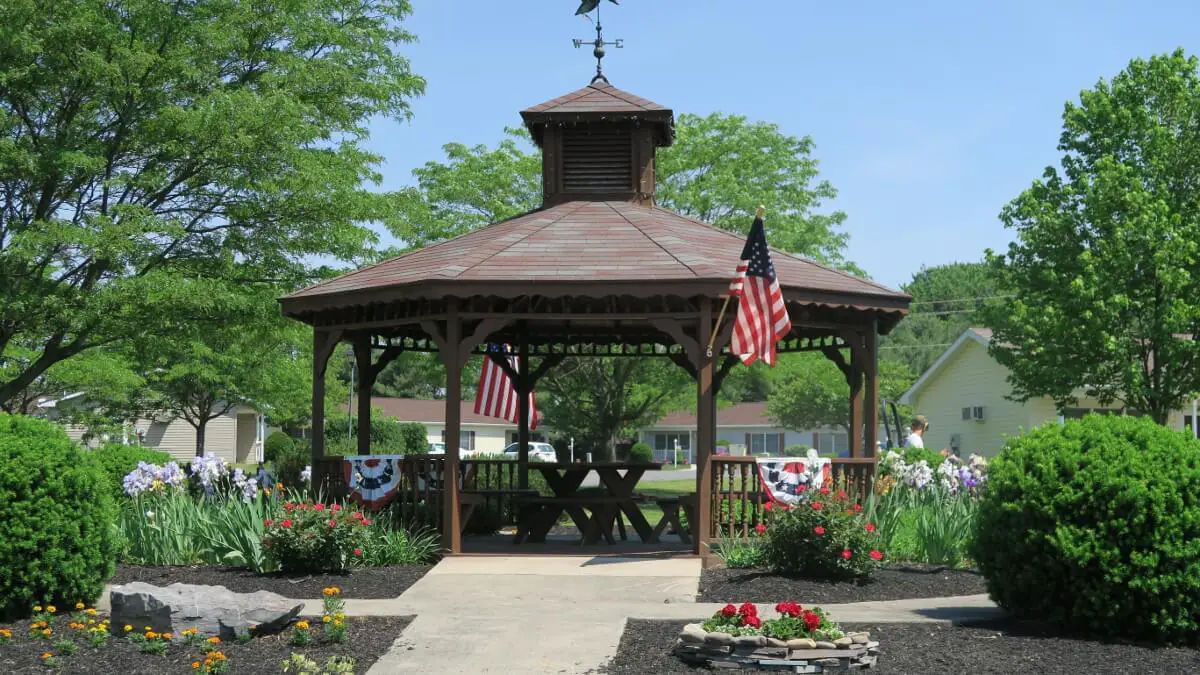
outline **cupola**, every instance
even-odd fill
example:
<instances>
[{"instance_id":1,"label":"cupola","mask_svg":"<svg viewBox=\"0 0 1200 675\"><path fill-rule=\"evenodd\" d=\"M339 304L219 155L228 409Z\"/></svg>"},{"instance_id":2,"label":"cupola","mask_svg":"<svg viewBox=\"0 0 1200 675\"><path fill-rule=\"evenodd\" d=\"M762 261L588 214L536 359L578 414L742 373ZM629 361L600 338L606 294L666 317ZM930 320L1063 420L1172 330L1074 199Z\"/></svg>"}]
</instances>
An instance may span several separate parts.
<instances>
[{"instance_id":1,"label":"cupola","mask_svg":"<svg viewBox=\"0 0 1200 675\"><path fill-rule=\"evenodd\" d=\"M522 111L521 115L535 142L542 150L544 201L546 207L572 200L627 201L648 206L655 203L655 154L658 147L670 146L674 139L674 119L672 110L614 87L601 76L586 87Z\"/></svg>"}]
</instances>

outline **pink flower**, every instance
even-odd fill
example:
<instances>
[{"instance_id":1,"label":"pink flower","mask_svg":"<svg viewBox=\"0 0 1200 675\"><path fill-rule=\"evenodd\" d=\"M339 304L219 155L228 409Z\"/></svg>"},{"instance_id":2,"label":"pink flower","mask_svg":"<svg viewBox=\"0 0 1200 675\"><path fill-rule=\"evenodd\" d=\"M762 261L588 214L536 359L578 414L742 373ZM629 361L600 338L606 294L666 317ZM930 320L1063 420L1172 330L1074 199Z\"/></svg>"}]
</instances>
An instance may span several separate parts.
<instances>
[{"instance_id":1,"label":"pink flower","mask_svg":"<svg viewBox=\"0 0 1200 675\"><path fill-rule=\"evenodd\" d=\"M761 535L764 534L767 528L763 523L760 523L755 526L756 533Z\"/></svg>"},{"instance_id":2,"label":"pink flower","mask_svg":"<svg viewBox=\"0 0 1200 675\"><path fill-rule=\"evenodd\" d=\"M273 525L274 524L274 520L269 518L264 520L264 526L269 527Z\"/></svg>"},{"instance_id":3,"label":"pink flower","mask_svg":"<svg viewBox=\"0 0 1200 675\"><path fill-rule=\"evenodd\" d=\"M314 509L319 512L324 510L326 506L322 503L320 504L316 504L314 505Z\"/></svg>"},{"instance_id":4,"label":"pink flower","mask_svg":"<svg viewBox=\"0 0 1200 675\"><path fill-rule=\"evenodd\" d=\"M824 535L826 531L824 527L820 526L816 526L813 531L818 535Z\"/></svg>"},{"instance_id":5,"label":"pink flower","mask_svg":"<svg viewBox=\"0 0 1200 675\"><path fill-rule=\"evenodd\" d=\"M823 487L819 490L822 495L826 495L830 494L830 489L827 487Z\"/></svg>"},{"instance_id":6,"label":"pink flower","mask_svg":"<svg viewBox=\"0 0 1200 675\"><path fill-rule=\"evenodd\" d=\"M852 557L852 553L850 549L847 549L843 550L842 555L843 559L848 560Z\"/></svg>"},{"instance_id":7,"label":"pink flower","mask_svg":"<svg viewBox=\"0 0 1200 675\"><path fill-rule=\"evenodd\" d=\"M774 507L774 503L772 502L768 502L763 505L764 510L767 511L771 511Z\"/></svg>"},{"instance_id":8,"label":"pink flower","mask_svg":"<svg viewBox=\"0 0 1200 675\"><path fill-rule=\"evenodd\" d=\"M869 555L873 560L880 561L882 560L884 556L883 553L877 550L872 550Z\"/></svg>"},{"instance_id":9,"label":"pink flower","mask_svg":"<svg viewBox=\"0 0 1200 675\"><path fill-rule=\"evenodd\" d=\"M332 505L331 509L333 512L337 512L341 510L342 508L343 507L339 504L336 504Z\"/></svg>"},{"instance_id":10,"label":"pink flower","mask_svg":"<svg viewBox=\"0 0 1200 675\"><path fill-rule=\"evenodd\" d=\"M362 556L362 550L359 548L355 548L352 553L356 556Z\"/></svg>"},{"instance_id":11,"label":"pink flower","mask_svg":"<svg viewBox=\"0 0 1200 675\"><path fill-rule=\"evenodd\" d=\"M336 521L332 519L331 518L328 522L328 526L332 528L336 527Z\"/></svg>"},{"instance_id":12,"label":"pink flower","mask_svg":"<svg viewBox=\"0 0 1200 675\"><path fill-rule=\"evenodd\" d=\"M281 521L280 525L286 529L290 529L293 525L293 521L289 519L288 519Z\"/></svg>"},{"instance_id":13,"label":"pink flower","mask_svg":"<svg viewBox=\"0 0 1200 675\"><path fill-rule=\"evenodd\" d=\"M815 501L811 503L811 507L815 510L821 510L823 509L823 505L820 501Z\"/></svg>"},{"instance_id":14,"label":"pink flower","mask_svg":"<svg viewBox=\"0 0 1200 675\"><path fill-rule=\"evenodd\" d=\"M876 527L873 523L870 523L866 524L865 529L868 532L874 532L876 531Z\"/></svg>"},{"instance_id":15,"label":"pink flower","mask_svg":"<svg viewBox=\"0 0 1200 675\"><path fill-rule=\"evenodd\" d=\"M362 525L366 526L371 524L371 522L369 519L363 518L361 522L363 524Z\"/></svg>"}]
</instances>

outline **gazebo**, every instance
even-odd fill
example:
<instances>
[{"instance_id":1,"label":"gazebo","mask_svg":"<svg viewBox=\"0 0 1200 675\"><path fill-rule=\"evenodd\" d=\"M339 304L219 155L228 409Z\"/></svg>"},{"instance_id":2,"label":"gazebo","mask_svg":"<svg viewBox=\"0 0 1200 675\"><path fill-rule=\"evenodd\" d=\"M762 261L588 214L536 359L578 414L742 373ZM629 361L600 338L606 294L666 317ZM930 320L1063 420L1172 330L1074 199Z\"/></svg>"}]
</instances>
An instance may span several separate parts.
<instances>
[{"instance_id":1,"label":"gazebo","mask_svg":"<svg viewBox=\"0 0 1200 675\"><path fill-rule=\"evenodd\" d=\"M312 450L315 470L324 454L324 397L326 361L340 342L352 344L358 368L358 441L360 454L370 454L371 390L375 375L404 350L436 352L446 369L446 450L442 531L444 547L450 555L462 552L458 503L461 368L471 354L487 354L509 373L521 394L531 391L541 376L564 359L594 356L668 358L695 378L697 403L697 527L693 527L694 551L707 555L710 532L710 459L715 447L715 396L737 358L728 353L733 309L713 337L714 325L742 250L745 238L655 206L655 152L674 141L674 118L672 110L618 89L599 76L588 86L521 112L524 122L542 151L544 204L539 209L307 288L280 299L284 314L314 327ZM794 328L778 346L780 352L820 351L838 365L849 381L852 413L851 455L858 458L874 452L878 431L877 340L903 318L911 297L869 281L778 250L771 253ZM518 436L521 487L528 486L528 410L521 411ZM517 369L488 349L487 344L510 344L517 357Z\"/></svg>"}]
</instances>

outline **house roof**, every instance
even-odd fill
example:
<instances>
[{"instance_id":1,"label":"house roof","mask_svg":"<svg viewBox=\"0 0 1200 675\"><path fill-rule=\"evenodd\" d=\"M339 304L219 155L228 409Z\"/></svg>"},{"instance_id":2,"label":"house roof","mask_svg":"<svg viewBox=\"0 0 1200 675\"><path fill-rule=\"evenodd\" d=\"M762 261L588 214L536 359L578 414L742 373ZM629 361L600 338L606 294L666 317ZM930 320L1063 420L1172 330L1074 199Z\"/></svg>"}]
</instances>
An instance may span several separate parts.
<instances>
[{"instance_id":1,"label":"house roof","mask_svg":"<svg viewBox=\"0 0 1200 675\"><path fill-rule=\"evenodd\" d=\"M661 284L675 282L711 282L713 296L725 291L744 244L744 237L691 219L662 208L612 201L572 201L540 209L342 276L296 292L283 299L285 310L301 301L311 310L314 302L325 309L362 303L362 292L390 290L397 298L449 294L464 284L477 285L498 296L506 285L528 289L530 282L548 282L537 291L547 295L573 295L582 291L581 284L620 284L634 295L647 288L663 293ZM911 296L798 256L773 249L773 260L786 300L831 306L897 311L896 320L905 311Z\"/></svg>"},{"instance_id":2,"label":"house roof","mask_svg":"<svg viewBox=\"0 0 1200 675\"><path fill-rule=\"evenodd\" d=\"M395 418L403 422L418 422L432 424L444 424L446 405L446 400L436 400L405 398L372 397L371 401L372 407L380 410L384 416ZM474 413L474 400L462 400L460 406L461 424L516 426L505 420Z\"/></svg>"},{"instance_id":3,"label":"house roof","mask_svg":"<svg viewBox=\"0 0 1200 675\"><path fill-rule=\"evenodd\" d=\"M717 425L726 427L751 426L765 426L774 427L778 426L767 416L767 402L748 402L717 409ZM653 426L662 427L672 427L676 426L694 428L697 424L697 418L694 411L678 411L667 414Z\"/></svg>"},{"instance_id":4,"label":"house roof","mask_svg":"<svg viewBox=\"0 0 1200 675\"><path fill-rule=\"evenodd\" d=\"M911 404L916 393L947 363L951 356L969 342L974 342L986 348L992 340L993 330L986 328L968 327L959 337L914 383L900 398L899 402L903 404Z\"/></svg>"}]
</instances>

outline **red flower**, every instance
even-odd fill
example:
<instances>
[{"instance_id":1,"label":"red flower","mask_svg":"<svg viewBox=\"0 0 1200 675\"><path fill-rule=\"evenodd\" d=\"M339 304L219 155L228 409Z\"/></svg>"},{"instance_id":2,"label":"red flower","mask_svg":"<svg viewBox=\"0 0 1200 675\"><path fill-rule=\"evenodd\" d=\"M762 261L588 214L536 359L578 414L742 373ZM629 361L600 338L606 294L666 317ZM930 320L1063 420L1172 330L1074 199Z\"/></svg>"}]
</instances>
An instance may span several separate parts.
<instances>
[{"instance_id":1,"label":"red flower","mask_svg":"<svg viewBox=\"0 0 1200 675\"><path fill-rule=\"evenodd\" d=\"M842 555L843 559L848 560L852 557L852 552L848 549L844 549L842 553Z\"/></svg>"},{"instance_id":2,"label":"red flower","mask_svg":"<svg viewBox=\"0 0 1200 675\"><path fill-rule=\"evenodd\" d=\"M874 532L876 531L876 527L873 523L870 523L866 524L865 529L868 532Z\"/></svg>"},{"instance_id":3,"label":"red flower","mask_svg":"<svg viewBox=\"0 0 1200 675\"><path fill-rule=\"evenodd\" d=\"M342 508L340 504L336 504L332 505L331 509L333 512L337 512L341 510Z\"/></svg>"},{"instance_id":4,"label":"red flower","mask_svg":"<svg viewBox=\"0 0 1200 675\"><path fill-rule=\"evenodd\" d=\"M361 524L364 526L370 525L371 523L372 522L368 519L364 518L361 520Z\"/></svg>"},{"instance_id":5,"label":"red flower","mask_svg":"<svg viewBox=\"0 0 1200 675\"><path fill-rule=\"evenodd\" d=\"M736 607L732 604L728 604L720 610L720 615L727 618L731 618L737 615L738 611Z\"/></svg>"},{"instance_id":6,"label":"red flower","mask_svg":"<svg viewBox=\"0 0 1200 675\"><path fill-rule=\"evenodd\" d=\"M264 526L269 527L273 525L274 523L273 519L268 518L264 520Z\"/></svg>"},{"instance_id":7,"label":"red flower","mask_svg":"<svg viewBox=\"0 0 1200 675\"><path fill-rule=\"evenodd\" d=\"M857 513L862 511L862 507L861 504L856 503L854 506L854 511Z\"/></svg>"},{"instance_id":8,"label":"red flower","mask_svg":"<svg viewBox=\"0 0 1200 675\"><path fill-rule=\"evenodd\" d=\"M352 553L356 556L362 556L362 550L359 548L355 548Z\"/></svg>"},{"instance_id":9,"label":"red flower","mask_svg":"<svg viewBox=\"0 0 1200 675\"><path fill-rule=\"evenodd\" d=\"M739 607L738 612L742 617L757 616L757 610L755 605L749 602L745 602Z\"/></svg>"},{"instance_id":10,"label":"red flower","mask_svg":"<svg viewBox=\"0 0 1200 675\"><path fill-rule=\"evenodd\" d=\"M822 503L818 501L814 501L811 505L814 510L820 510L824 507Z\"/></svg>"},{"instance_id":11,"label":"red flower","mask_svg":"<svg viewBox=\"0 0 1200 675\"><path fill-rule=\"evenodd\" d=\"M830 493L830 489L827 487L823 487L819 490L822 495L826 495Z\"/></svg>"},{"instance_id":12,"label":"red flower","mask_svg":"<svg viewBox=\"0 0 1200 675\"><path fill-rule=\"evenodd\" d=\"M839 490L838 494L838 498L841 499L846 499L847 497L847 493L843 490Z\"/></svg>"},{"instance_id":13,"label":"red flower","mask_svg":"<svg viewBox=\"0 0 1200 675\"><path fill-rule=\"evenodd\" d=\"M290 502L286 502L284 506L284 509L289 512L293 511L296 507L295 503Z\"/></svg>"},{"instance_id":14,"label":"red flower","mask_svg":"<svg viewBox=\"0 0 1200 675\"><path fill-rule=\"evenodd\" d=\"M825 534L826 530L823 526L815 526L814 531L817 535L821 535Z\"/></svg>"},{"instance_id":15,"label":"red flower","mask_svg":"<svg viewBox=\"0 0 1200 675\"><path fill-rule=\"evenodd\" d=\"M336 525L336 521L332 519L331 518L328 522L329 527L334 528Z\"/></svg>"},{"instance_id":16,"label":"red flower","mask_svg":"<svg viewBox=\"0 0 1200 675\"><path fill-rule=\"evenodd\" d=\"M764 534L766 530L766 526L762 523L760 523L755 526L755 530L757 534Z\"/></svg>"},{"instance_id":17,"label":"red flower","mask_svg":"<svg viewBox=\"0 0 1200 675\"><path fill-rule=\"evenodd\" d=\"M776 611L783 615L788 616L796 617L801 616L802 608L798 603L792 602L784 602L776 605Z\"/></svg>"},{"instance_id":18,"label":"red flower","mask_svg":"<svg viewBox=\"0 0 1200 675\"><path fill-rule=\"evenodd\" d=\"M362 519L364 515L360 512L353 512L352 517L356 519Z\"/></svg>"},{"instance_id":19,"label":"red flower","mask_svg":"<svg viewBox=\"0 0 1200 675\"><path fill-rule=\"evenodd\" d=\"M759 617L752 615L742 617L742 624L754 628L761 628L762 623Z\"/></svg>"},{"instance_id":20,"label":"red flower","mask_svg":"<svg viewBox=\"0 0 1200 675\"><path fill-rule=\"evenodd\" d=\"M881 561L884 557L883 553L877 550L872 550L869 555L873 559L877 561Z\"/></svg>"},{"instance_id":21,"label":"red flower","mask_svg":"<svg viewBox=\"0 0 1200 675\"><path fill-rule=\"evenodd\" d=\"M814 631L819 627L821 620L820 616L814 612L807 610L805 610L802 617L806 630L810 632Z\"/></svg>"},{"instance_id":22,"label":"red flower","mask_svg":"<svg viewBox=\"0 0 1200 675\"><path fill-rule=\"evenodd\" d=\"M320 504L316 504L314 505L314 509L319 512L324 510L326 506L322 503Z\"/></svg>"},{"instance_id":23,"label":"red flower","mask_svg":"<svg viewBox=\"0 0 1200 675\"><path fill-rule=\"evenodd\" d=\"M768 502L763 505L764 510L767 511L771 511L774 507L774 503L772 502Z\"/></svg>"},{"instance_id":24,"label":"red flower","mask_svg":"<svg viewBox=\"0 0 1200 675\"><path fill-rule=\"evenodd\" d=\"M288 529L292 527L293 521L289 519L288 519L281 521L280 525L286 529Z\"/></svg>"}]
</instances>

